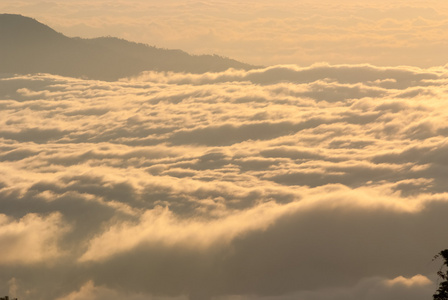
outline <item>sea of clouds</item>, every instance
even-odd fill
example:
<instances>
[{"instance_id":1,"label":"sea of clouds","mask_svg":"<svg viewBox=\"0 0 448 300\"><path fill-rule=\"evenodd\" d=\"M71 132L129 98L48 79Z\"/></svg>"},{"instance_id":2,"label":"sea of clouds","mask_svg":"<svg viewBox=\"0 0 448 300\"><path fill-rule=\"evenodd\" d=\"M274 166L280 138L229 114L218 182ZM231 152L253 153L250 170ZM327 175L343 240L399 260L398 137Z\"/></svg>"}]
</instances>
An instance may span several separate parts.
<instances>
[{"instance_id":1,"label":"sea of clouds","mask_svg":"<svg viewBox=\"0 0 448 300\"><path fill-rule=\"evenodd\" d=\"M46 74L1 76L0 84L0 292L26 299L84 300L147 299L283 300L422 299L430 297L436 288L435 274L441 262L432 262L433 255L447 247L448 201L446 179L448 175L448 69L444 67L425 69L406 67L382 68L369 65L338 65L319 64L306 68L284 65L249 71L229 70L221 73L191 74L148 72L137 77L111 82L67 78Z\"/></svg>"}]
</instances>

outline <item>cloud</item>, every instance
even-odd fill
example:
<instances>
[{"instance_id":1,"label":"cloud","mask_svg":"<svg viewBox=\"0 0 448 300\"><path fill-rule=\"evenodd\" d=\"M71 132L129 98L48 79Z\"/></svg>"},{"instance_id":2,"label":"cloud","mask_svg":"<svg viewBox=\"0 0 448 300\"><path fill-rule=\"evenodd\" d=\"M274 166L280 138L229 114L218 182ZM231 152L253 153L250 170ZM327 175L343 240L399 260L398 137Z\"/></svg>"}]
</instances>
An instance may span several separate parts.
<instances>
[{"instance_id":1,"label":"cloud","mask_svg":"<svg viewBox=\"0 0 448 300\"><path fill-rule=\"evenodd\" d=\"M115 300L126 298L126 299L135 300L185 300L185 297L165 297L151 296L139 294L135 294L121 293L107 287L95 286L93 282L90 281L81 287L79 291L75 291L64 297L58 298L58 300L80 300L84 299L101 300Z\"/></svg>"},{"instance_id":2,"label":"cloud","mask_svg":"<svg viewBox=\"0 0 448 300\"><path fill-rule=\"evenodd\" d=\"M301 299L306 300L311 299L315 300L324 299L329 299L333 300L340 299L412 299L420 299L431 293L433 284L427 277L420 275L416 275L410 278L406 278L401 276L391 280L377 277L367 278L360 281L353 286L341 288L330 288L317 291L309 291L279 296L256 297L252 296L240 296L218 297L213 299L220 300L238 300L242 299L247 300L284 300ZM395 282L396 279L407 281L413 283L408 285L398 284L390 284L390 282Z\"/></svg>"},{"instance_id":3,"label":"cloud","mask_svg":"<svg viewBox=\"0 0 448 300\"><path fill-rule=\"evenodd\" d=\"M275 84L284 82L288 82L296 84L307 83L315 83L311 85L304 86L304 88L312 88L316 86L322 90L333 86L327 82L337 82L341 84L353 84L358 83L358 86L354 85L353 87L362 87L364 84L368 86L399 89L410 88L414 86L424 86L431 85L432 80L435 85L437 79L444 76L445 72L444 68L435 68L432 70L426 70L413 67L377 67L369 64L351 65L330 65L326 63L318 63L308 67L301 67L294 65L279 65L248 71L236 70L230 69L226 72L198 74L168 73L163 76L152 71L144 72L137 80L146 80L152 82L159 82L183 84L202 84L241 81L249 81L253 83L264 85ZM352 97L351 93L346 96Z\"/></svg>"},{"instance_id":4,"label":"cloud","mask_svg":"<svg viewBox=\"0 0 448 300\"><path fill-rule=\"evenodd\" d=\"M0 216L0 242L2 245L0 252L0 264L3 265L29 264L38 263L51 260L56 259L63 254L59 248L58 243L62 235L67 231L68 227L62 222L60 214L54 213L46 217L42 217L32 213L26 215L17 221L2 214Z\"/></svg>"},{"instance_id":5,"label":"cloud","mask_svg":"<svg viewBox=\"0 0 448 300\"><path fill-rule=\"evenodd\" d=\"M137 225L124 224L120 224L110 227L108 231L103 235L99 236L91 241L86 253L80 257L80 261L99 260L109 257L117 253L126 252L134 248L143 243L154 244L160 244L166 247L181 244L185 247L190 247L202 249L206 249L217 243L222 243L227 244L236 236L255 229L260 230L264 229L270 225L275 219L284 214L288 207L280 207L267 203L250 210L234 213L228 216L220 218L214 221L187 221L177 220L169 210L158 207L150 211L146 211L141 217ZM119 245L115 244L118 239L124 241Z\"/></svg>"},{"instance_id":6,"label":"cloud","mask_svg":"<svg viewBox=\"0 0 448 300\"><path fill-rule=\"evenodd\" d=\"M0 243L7 245L0 250L0 293L8 293L12 286L19 299L111 299L127 297L135 299L390 299L420 297L434 289L431 283L438 267L430 259L446 246L442 238L447 225L448 202L446 183L446 118L447 80L445 68L376 67L371 65L339 65L317 64L308 68L282 65L244 72L234 70L198 75L175 73L149 73L115 82L106 82L67 78L45 74L0 77L0 104L0 204L1 208Z\"/></svg>"},{"instance_id":7,"label":"cloud","mask_svg":"<svg viewBox=\"0 0 448 300\"><path fill-rule=\"evenodd\" d=\"M404 285L409 287L423 285L427 285L431 283L431 281L426 277L422 275L415 275L414 277L410 278L406 278L402 276L400 276L388 281L387 284L391 286L400 285Z\"/></svg>"}]
</instances>

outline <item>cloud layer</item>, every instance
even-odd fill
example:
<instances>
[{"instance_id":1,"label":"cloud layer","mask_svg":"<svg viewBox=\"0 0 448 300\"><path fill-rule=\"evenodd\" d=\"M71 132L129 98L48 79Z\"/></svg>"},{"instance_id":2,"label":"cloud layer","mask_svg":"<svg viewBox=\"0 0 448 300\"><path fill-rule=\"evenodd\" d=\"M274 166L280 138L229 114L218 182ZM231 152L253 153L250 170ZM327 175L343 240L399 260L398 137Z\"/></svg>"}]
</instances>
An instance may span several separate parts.
<instances>
[{"instance_id":1,"label":"cloud layer","mask_svg":"<svg viewBox=\"0 0 448 300\"><path fill-rule=\"evenodd\" d=\"M385 68L368 65L338 65L319 64L306 68L283 65L245 72L234 70L200 75L151 72L116 82L89 81L43 74L0 77L0 243L0 292L24 299L168 299L263 300L310 299L420 299L435 290L434 275L439 266L430 259L446 245L448 202L446 183L447 165L447 69L442 67L425 69L403 67Z\"/></svg>"}]
</instances>

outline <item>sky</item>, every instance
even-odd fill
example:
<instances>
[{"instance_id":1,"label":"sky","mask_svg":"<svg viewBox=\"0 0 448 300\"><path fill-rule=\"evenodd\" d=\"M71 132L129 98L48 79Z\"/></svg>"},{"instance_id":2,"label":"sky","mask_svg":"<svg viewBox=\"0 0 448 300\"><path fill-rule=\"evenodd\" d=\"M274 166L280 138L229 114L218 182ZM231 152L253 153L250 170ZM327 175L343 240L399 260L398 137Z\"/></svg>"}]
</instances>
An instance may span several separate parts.
<instances>
[{"instance_id":1,"label":"sky","mask_svg":"<svg viewBox=\"0 0 448 300\"><path fill-rule=\"evenodd\" d=\"M448 49L448 3L439 0L419 1L414 0L398 1L335 0L311 1L281 0L277 1L257 0L240 1L232 0L169 0L165 1L143 0L73 0L67 1L1 0L0 9L3 13L18 13L32 17L66 35L84 37L115 36L164 48L179 49L195 54L210 54L214 53L260 66L268 66L276 64L295 64L305 67L317 62L339 63L369 63L381 66L405 65L427 67L445 65Z\"/></svg>"},{"instance_id":2,"label":"sky","mask_svg":"<svg viewBox=\"0 0 448 300\"><path fill-rule=\"evenodd\" d=\"M0 10L31 16L67 35L88 37L110 35L168 48L179 48L192 53L216 53L265 67L245 71L232 69L217 73L196 74L149 71L115 81L90 80L47 74L0 74L0 293L24 300L262 300L428 300L437 288L440 262L432 257L447 247L448 197L446 182L448 171L448 70L444 56L445 6L437 1L389 1L383 5L361 1L343 1L331 4L296 1L258 2L214 1L69 1L47 2L2 0Z\"/></svg>"}]
</instances>

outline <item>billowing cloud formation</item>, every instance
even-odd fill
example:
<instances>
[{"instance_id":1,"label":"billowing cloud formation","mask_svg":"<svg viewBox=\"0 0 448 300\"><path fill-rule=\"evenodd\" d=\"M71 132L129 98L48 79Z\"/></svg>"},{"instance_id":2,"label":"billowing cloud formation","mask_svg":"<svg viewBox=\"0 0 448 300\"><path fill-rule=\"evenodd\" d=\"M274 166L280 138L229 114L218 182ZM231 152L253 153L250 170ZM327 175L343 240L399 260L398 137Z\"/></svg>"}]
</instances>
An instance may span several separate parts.
<instances>
[{"instance_id":1,"label":"billowing cloud formation","mask_svg":"<svg viewBox=\"0 0 448 300\"><path fill-rule=\"evenodd\" d=\"M33 214L29 214L17 221L11 221L4 215L0 215L0 243L2 246L0 250L0 264L25 264L46 261L56 257L60 255L55 242L61 236L60 218L59 214L54 213L46 218L39 217Z\"/></svg>"},{"instance_id":2,"label":"billowing cloud formation","mask_svg":"<svg viewBox=\"0 0 448 300\"><path fill-rule=\"evenodd\" d=\"M268 0L225 1L211 0L206 1L180 0L161 1L155 0L98 0L94 2L85 0L35 2L35 0L1 0L0 12L17 13L32 17L69 36L93 37L104 36L115 36L164 48L181 49L194 54L218 54L256 65L267 65L291 63L308 66L316 62L325 61L333 64L350 63L368 63L385 66L408 65L426 67L447 64L447 44L448 8L445 2L438 0L417 1L381 0L374 1L358 0L333 0L310 1L282 0L273 2Z\"/></svg>"},{"instance_id":3,"label":"billowing cloud formation","mask_svg":"<svg viewBox=\"0 0 448 300\"><path fill-rule=\"evenodd\" d=\"M431 262L432 256L446 247L448 200L446 184L447 164L447 70L443 67L427 69L401 67L383 68L367 65L336 65L319 64L306 68L282 65L245 72L234 70L199 75L167 73L150 73L117 82L91 81L43 74L0 77L0 243L0 293L14 293L21 299L184 299L314 299L420 299L435 289L434 275L439 265Z\"/></svg>"}]
</instances>

